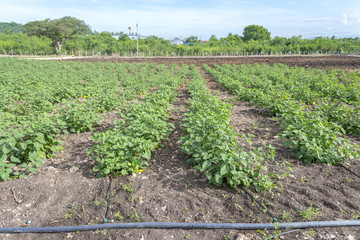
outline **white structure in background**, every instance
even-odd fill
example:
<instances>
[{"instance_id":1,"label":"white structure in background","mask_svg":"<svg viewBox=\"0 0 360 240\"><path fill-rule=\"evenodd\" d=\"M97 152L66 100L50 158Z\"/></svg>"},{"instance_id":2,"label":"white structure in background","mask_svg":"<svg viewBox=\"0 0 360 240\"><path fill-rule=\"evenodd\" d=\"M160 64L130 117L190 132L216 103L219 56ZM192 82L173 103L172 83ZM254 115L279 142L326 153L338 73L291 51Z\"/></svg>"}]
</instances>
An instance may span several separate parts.
<instances>
[{"instance_id":1,"label":"white structure in background","mask_svg":"<svg viewBox=\"0 0 360 240\"><path fill-rule=\"evenodd\" d=\"M180 45L184 44L184 40L176 39L167 40L169 41L169 42L175 45Z\"/></svg>"}]
</instances>

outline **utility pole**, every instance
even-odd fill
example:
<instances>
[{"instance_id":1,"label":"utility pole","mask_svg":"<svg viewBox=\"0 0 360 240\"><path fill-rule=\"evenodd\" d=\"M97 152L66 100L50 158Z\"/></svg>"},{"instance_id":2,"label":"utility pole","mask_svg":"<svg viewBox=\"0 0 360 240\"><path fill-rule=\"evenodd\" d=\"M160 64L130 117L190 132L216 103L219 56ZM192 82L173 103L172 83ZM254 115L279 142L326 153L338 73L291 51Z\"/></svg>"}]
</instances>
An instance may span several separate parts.
<instances>
[{"instance_id":1,"label":"utility pole","mask_svg":"<svg viewBox=\"0 0 360 240\"><path fill-rule=\"evenodd\" d=\"M139 33L138 28L138 24L136 24L137 29L137 51L136 56L139 56L138 47L139 34L138 33Z\"/></svg>"}]
</instances>

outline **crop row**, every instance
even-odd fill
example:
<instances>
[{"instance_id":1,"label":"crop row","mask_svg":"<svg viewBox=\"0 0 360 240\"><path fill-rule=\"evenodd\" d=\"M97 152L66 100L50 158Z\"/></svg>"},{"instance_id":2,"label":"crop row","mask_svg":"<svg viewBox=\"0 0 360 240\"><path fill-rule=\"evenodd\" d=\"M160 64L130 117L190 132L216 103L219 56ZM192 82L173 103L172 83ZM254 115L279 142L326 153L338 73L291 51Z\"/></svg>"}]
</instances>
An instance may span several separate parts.
<instances>
[{"instance_id":1,"label":"crop row","mask_svg":"<svg viewBox=\"0 0 360 240\"><path fill-rule=\"evenodd\" d=\"M297 99L291 92L286 89L278 87L269 80L273 74L265 75L263 68L272 71L281 71L278 69L285 66L275 66L274 69L266 65L258 65L252 66L246 65L242 66L244 69L249 68L249 70L239 71L216 71L222 68L215 65L216 70L204 65L204 68L222 85L234 94L241 100L249 101L259 106L269 109L271 114L281 117L281 121L283 130L281 136L287 139L285 144L295 150L297 159L302 159L305 163L318 162L324 162L330 164L334 164L341 161L358 156L358 146L346 139L344 135L345 131L340 122L332 122L328 114L330 111L320 111L329 106L324 104L317 107L310 107ZM245 76L245 72L253 72ZM353 124L356 129L359 125ZM254 83L250 83L252 78ZM321 98L316 98L321 102ZM307 71L303 68L302 71ZM263 77L256 77L261 75ZM330 106L336 107L337 105Z\"/></svg>"},{"instance_id":2,"label":"crop row","mask_svg":"<svg viewBox=\"0 0 360 240\"><path fill-rule=\"evenodd\" d=\"M266 168L264 162L275 157L274 150L271 154L261 148L247 151L237 143L237 139L246 137L236 133L234 129L230 126L230 118L232 105L223 101L218 97L213 95L207 90L205 81L201 77L199 72L194 65L190 65L191 70L190 73L191 79L187 87L191 95L190 104L190 111L183 120L182 125L187 135L181 138L182 146L182 150L191 157L188 162L193 164L194 168L202 171L210 182L217 186L227 182L233 188L239 185L248 186L254 186L259 191L262 189L269 189L272 185L272 181ZM268 148L273 149L270 145Z\"/></svg>"},{"instance_id":3,"label":"crop row","mask_svg":"<svg viewBox=\"0 0 360 240\"><path fill-rule=\"evenodd\" d=\"M282 64L275 64L274 66L254 64L250 67L246 65L225 65L221 66L215 65L215 69L221 73L236 79L241 82L244 87L259 90L270 95L276 92L281 95L311 106L312 111L317 111L324 118L331 122L337 123L349 134L360 136L360 111L357 107L360 103L360 76L353 73L346 74L342 71L338 70L328 70L328 73L318 69L306 69L298 67L291 68Z\"/></svg>"},{"instance_id":4,"label":"crop row","mask_svg":"<svg viewBox=\"0 0 360 240\"><path fill-rule=\"evenodd\" d=\"M5 97L11 93L16 92L15 97L3 101L3 106L0 112L0 179L6 180L12 177L24 177L27 171L36 172L38 168L46 157L52 157L54 153L62 149L59 135L89 131L93 131L95 126L99 124L102 118L99 113L103 111L109 111L115 108L120 109L124 108L129 101L135 98L140 94L145 94L149 90L175 75L176 65L167 66L163 65L156 66L149 64L101 64L97 65L85 64L41 62L10 59L4 60L0 59L2 65L8 67L1 69L5 74L0 76L0 93ZM63 98L55 100L59 92L66 93ZM25 88L32 83L40 89ZM51 67L55 67L52 72L44 70ZM49 88L49 95L45 98L43 92L47 92ZM43 104L51 106L47 109L42 108ZM20 74L20 68L24 70L24 75ZM70 78L62 81L61 76ZM55 78L48 78L52 73ZM15 88L17 83L20 89ZM67 88L63 87L68 82ZM32 92L31 96L26 94ZM81 87L83 81L85 85ZM32 72L34 76L30 77Z\"/></svg>"},{"instance_id":5,"label":"crop row","mask_svg":"<svg viewBox=\"0 0 360 240\"><path fill-rule=\"evenodd\" d=\"M122 119L115 122L115 127L103 133L94 134L93 139L96 143L89 152L98 163L93 169L100 176L115 175L125 175L133 173L137 173L148 165L146 161L150 159L152 151L159 146L161 141L167 138L174 128L172 124L167 122L171 104L176 98L176 88L183 83L188 71L187 65L183 65L176 75L165 79L157 88L157 89L143 98L140 103L131 104L124 113L120 114Z\"/></svg>"},{"instance_id":6,"label":"crop row","mask_svg":"<svg viewBox=\"0 0 360 240\"><path fill-rule=\"evenodd\" d=\"M330 69L326 71L318 69L307 69L300 67L292 67L282 64L275 64L272 66L265 64L255 64L250 67L247 65L224 65L222 66L214 65L215 69L232 77L240 78L245 87L260 88L264 89L269 88L276 89L288 92L292 95L294 99L301 100L306 104L310 104L324 98L341 101L350 104L357 104L360 100L360 76L357 72L346 73L342 70L338 70Z\"/></svg>"},{"instance_id":7,"label":"crop row","mask_svg":"<svg viewBox=\"0 0 360 240\"><path fill-rule=\"evenodd\" d=\"M31 113L52 112L56 106L71 103L77 100L82 100L86 98L97 112L110 111L124 102L144 92L158 80L158 76L168 70L168 67L164 65L157 66L153 64L105 63L86 63L37 61L13 59L0 59L0 111L12 113L17 116L22 115L26 115Z\"/></svg>"}]
</instances>

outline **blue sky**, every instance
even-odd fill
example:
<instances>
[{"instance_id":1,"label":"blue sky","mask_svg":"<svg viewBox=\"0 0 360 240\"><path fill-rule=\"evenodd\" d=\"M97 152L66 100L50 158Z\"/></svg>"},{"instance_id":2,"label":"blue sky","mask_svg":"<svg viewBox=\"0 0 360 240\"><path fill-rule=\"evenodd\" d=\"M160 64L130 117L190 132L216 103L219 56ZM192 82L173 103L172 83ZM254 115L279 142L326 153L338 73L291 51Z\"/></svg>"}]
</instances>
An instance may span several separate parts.
<instances>
[{"instance_id":1,"label":"blue sky","mask_svg":"<svg viewBox=\"0 0 360 240\"><path fill-rule=\"evenodd\" d=\"M334 35L338 37L351 36L360 36L360 0L308 0L302 1L284 0L211 0L207 1L199 0L85 0L0 0L0 22L15 22L24 24L30 21L60 18L64 16L71 16L83 20L95 30L100 31L128 32L129 25L134 31L137 22L139 26L139 30L142 35L153 35L168 38L181 36L185 37L193 35L205 40L214 34L218 37L225 37L230 33L241 35L245 26L253 24L262 25L270 31L272 37L277 36L289 37L301 35L306 38L318 36L330 36Z\"/></svg>"}]
</instances>

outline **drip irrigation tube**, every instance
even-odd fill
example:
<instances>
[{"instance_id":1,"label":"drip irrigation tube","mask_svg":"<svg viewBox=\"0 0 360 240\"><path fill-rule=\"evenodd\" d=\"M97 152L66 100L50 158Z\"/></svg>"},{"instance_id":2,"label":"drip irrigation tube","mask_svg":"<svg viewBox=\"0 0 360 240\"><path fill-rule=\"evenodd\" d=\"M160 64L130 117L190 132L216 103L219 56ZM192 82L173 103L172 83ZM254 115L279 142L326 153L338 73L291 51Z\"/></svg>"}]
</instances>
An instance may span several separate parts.
<instances>
[{"instance_id":1,"label":"drip irrigation tube","mask_svg":"<svg viewBox=\"0 0 360 240\"><path fill-rule=\"evenodd\" d=\"M91 231L109 229L190 229L226 229L249 230L268 230L292 228L293 229L318 228L323 227L347 227L360 226L360 220L345 220L341 221L328 221L306 222L278 223L176 223L162 222L126 223L104 224L90 225L74 226L52 227L27 227L5 228L0 228L0 233L59 233L66 232Z\"/></svg>"},{"instance_id":2,"label":"drip irrigation tube","mask_svg":"<svg viewBox=\"0 0 360 240\"><path fill-rule=\"evenodd\" d=\"M110 208L111 192L111 187L112 179L110 175L109 178L109 185L107 191L107 207L105 217L103 223L104 225L107 222Z\"/></svg>"},{"instance_id":3,"label":"drip irrigation tube","mask_svg":"<svg viewBox=\"0 0 360 240\"><path fill-rule=\"evenodd\" d=\"M278 222L277 218L272 215L257 199L250 193L242 187L240 185L240 189L244 191L244 192L250 196L250 198L254 200L259 206L265 210L268 215L272 218L273 222Z\"/></svg>"},{"instance_id":4,"label":"drip irrigation tube","mask_svg":"<svg viewBox=\"0 0 360 240\"><path fill-rule=\"evenodd\" d=\"M353 171L343 165L339 163L337 165L341 166L342 167L354 175L360 178L360 176Z\"/></svg>"}]
</instances>

